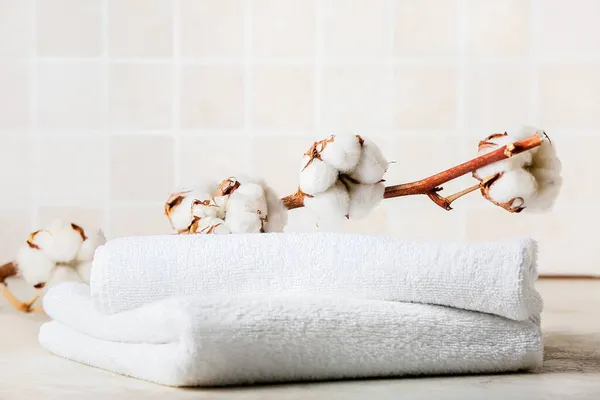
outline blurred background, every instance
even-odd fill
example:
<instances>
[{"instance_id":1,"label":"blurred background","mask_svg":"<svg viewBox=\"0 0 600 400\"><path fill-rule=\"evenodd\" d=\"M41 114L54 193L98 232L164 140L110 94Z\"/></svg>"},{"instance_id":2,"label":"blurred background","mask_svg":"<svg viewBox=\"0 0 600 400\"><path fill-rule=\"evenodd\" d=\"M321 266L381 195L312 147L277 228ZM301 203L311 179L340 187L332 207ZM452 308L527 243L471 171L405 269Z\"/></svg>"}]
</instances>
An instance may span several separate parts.
<instances>
[{"instance_id":1,"label":"blurred background","mask_svg":"<svg viewBox=\"0 0 600 400\"><path fill-rule=\"evenodd\" d=\"M417 180L475 157L479 139L526 124L535 124L548 132L563 162L564 187L553 212L541 215L511 214L485 201L477 192L457 201L452 212L443 211L424 196L387 200L366 220L348 222L341 230L421 239L482 240L531 235L540 242L540 271L546 274L600 274L600 258L594 233L600 221L598 210L598 150L600 141L600 0L36 0L0 0L0 205L0 261L9 261L28 234L58 217L103 228L108 237L171 233L162 205L172 191L210 177L216 181L241 172L261 175L283 196L295 192L301 157L314 141L336 132L352 132L376 139L392 163L387 178L389 185ZM302 210L291 211L289 231L315 230L315 221ZM445 187L456 191L475 182L466 176Z\"/></svg>"}]
</instances>

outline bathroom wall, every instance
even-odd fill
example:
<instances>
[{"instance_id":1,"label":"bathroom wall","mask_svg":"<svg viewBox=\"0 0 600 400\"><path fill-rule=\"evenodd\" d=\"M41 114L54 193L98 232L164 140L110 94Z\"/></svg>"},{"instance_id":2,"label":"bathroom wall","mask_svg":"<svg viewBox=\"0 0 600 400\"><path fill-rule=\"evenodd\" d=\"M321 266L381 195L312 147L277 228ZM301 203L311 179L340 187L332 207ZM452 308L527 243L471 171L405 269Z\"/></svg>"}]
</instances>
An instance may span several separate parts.
<instances>
[{"instance_id":1,"label":"bathroom wall","mask_svg":"<svg viewBox=\"0 0 600 400\"><path fill-rule=\"evenodd\" d=\"M295 191L300 158L313 140L334 132L355 132L378 140L392 164L387 179L390 184L413 181L474 157L479 139L527 123L543 127L556 145L564 165L564 188L553 212L545 215L511 214L486 202L477 192L455 203L455 209L447 213L424 197L385 200L368 220L349 222L342 230L413 238L485 240L532 234L540 243L540 266L543 273L600 273L600 258L594 234L600 222L598 210L600 123L600 0L61 0L0 0L0 259L8 261L29 233L58 217L104 228L109 237L170 232L162 203L175 188L207 178L221 179L240 172L263 175L282 196ZM314 230L316 225L301 209L290 212L290 230ZM451 191L474 183L467 177L446 186Z\"/></svg>"}]
</instances>

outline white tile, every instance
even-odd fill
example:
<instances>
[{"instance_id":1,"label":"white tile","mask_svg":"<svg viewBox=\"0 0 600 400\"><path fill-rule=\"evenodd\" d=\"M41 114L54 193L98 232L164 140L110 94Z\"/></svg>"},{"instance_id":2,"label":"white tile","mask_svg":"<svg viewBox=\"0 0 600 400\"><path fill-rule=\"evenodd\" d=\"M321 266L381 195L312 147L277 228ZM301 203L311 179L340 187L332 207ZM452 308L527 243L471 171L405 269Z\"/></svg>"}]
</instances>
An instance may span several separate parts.
<instances>
[{"instance_id":1,"label":"white tile","mask_svg":"<svg viewBox=\"0 0 600 400\"><path fill-rule=\"evenodd\" d=\"M31 70L28 65L19 63L15 64L0 64L0 130L26 128L30 126L30 115L29 108L30 100Z\"/></svg>"},{"instance_id":2,"label":"white tile","mask_svg":"<svg viewBox=\"0 0 600 400\"><path fill-rule=\"evenodd\" d=\"M171 64L122 64L112 64L110 68L109 110L112 128L123 129L157 130L170 128L172 124L172 100L173 70Z\"/></svg>"},{"instance_id":3,"label":"white tile","mask_svg":"<svg viewBox=\"0 0 600 400\"><path fill-rule=\"evenodd\" d=\"M110 57L142 57L153 58L170 57L173 52L173 12L174 2L170 0L108 0L108 30L109 38L108 49Z\"/></svg>"},{"instance_id":4,"label":"white tile","mask_svg":"<svg viewBox=\"0 0 600 400\"><path fill-rule=\"evenodd\" d=\"M33 27L34 21L33 0L1 0L0 5L0 43L0 58L21 58L29 56L33 53Z\"/></svg>"},{"instance_id":5,"label":"white tile","mask_svg":"<svg viewBox=\"0 0 600 400\"><path fill-rule=\"evenodd\" d=\"M55 57L93 57L100 56L103 51L103 12L104 0L44 0L36 2L37 40L38 54L42 56Z\"/></svg>"},{"instance_id":6,"label":"white tile","mask_svg":"<svg viewBox=\"0 0 600 400\"><path fill-rule=\"evenodd\" d=\"M106 74L106 65L100 62L47 62L39 63L37 67L37 79L38 97L36 107L36 116L38 127L50 129L99 129L106 126Z\"/></svg>"}]
</instances>

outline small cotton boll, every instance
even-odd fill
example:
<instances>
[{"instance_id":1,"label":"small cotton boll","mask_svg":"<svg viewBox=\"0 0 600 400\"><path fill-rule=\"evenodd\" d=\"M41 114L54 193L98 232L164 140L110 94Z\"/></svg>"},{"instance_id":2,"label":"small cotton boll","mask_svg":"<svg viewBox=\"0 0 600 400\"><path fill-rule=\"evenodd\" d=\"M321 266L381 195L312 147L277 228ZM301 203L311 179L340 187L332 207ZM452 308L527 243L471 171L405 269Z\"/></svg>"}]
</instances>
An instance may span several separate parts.
<instances>
[{"instance_id":1,"label":"small cotton boll","mask_svg":"<svg viewBox=\"0 0 600 400\"><path fill-rule=\"evenodd\" d=\"M305 207L308 209L321 220L341 220L346 218L349 213L350 199L346 186L339 180L336 184L324 192L316 194L312 197L305 197L304 202Z\"/></svg>"},{"instance_id":2,"label":"small cotton boll","mask_svg":"<svg viewBox=\"0 0 600 400\"><path fill-rule=\"evenodd\" d=\"M302 162L302 167L299 178L299 187L301 191L307 194L312 195L323 192L335 184L338 178L339 172L332 166L317 158L312 159L308 156L304 156Z\"/></svg>"},{"instance_id":3,"label":"small cotton boll","mask_svg":"<svg viewBox=\"0 0 600 400\"><path fill-rule=\"evenodd\" d=\"M494 201L501 204L510 202L514 199L518 199L510 206L513 208L527 207L531 201L536 195L537 191L537 184L534 177L528 172L522 169L507 171L490 186L487 192L488 196ZM520 202L519 198L523 200Z\"/></svg>"},{"instance_id":4,"label":"small cotton boll","mask_svg":"<svg viewBox=\"0 0 600 400\"><path fill-rule=\"evenodd\" d=\"M229 234L230 232L225 223L225 221L219 218L210 217L206 217L197 220L193 223L189 233L204 234Z\"/></svg>"},{"instance_id":5,"label":"small cotton boll","mask_svg":"<svg viewBox=\"0 0 600 400\"><path fill-rule=\"evenodd\" d=\"M263 189L267 205L267 213L268 217L263 227L265 232L282 232L287 223L288 211L280 197L276 193L276 192L261 179L258 182Z\"/></svg>"},{"instance_id":6,"label":"small cotton boll","mask_svg":"<svg viewBox=\"0 0 600 400\"><path fill-rule=\"evenodd\" d=\"M528 205L527 210L535 212L542 211L546 211L552 208L562 186L562 179L561 175L562 169L562 164L556 153L555 147L546 140L538 149L538 151L534 154L531 166L525 168L535 177L538 187L538 194Z\"/></svg>"},{"instance_id":7,"label":"small cotton boll","mask_svg":"<svg viewBox=\"0 0 600 400\"><path fill-rule=\"evenodd\" d=\"M531 164L532 160L532 153L527 151L503 160L493 163L474 171L473 176L479 180L483 180L496 174L499 173L524 167ZM488 137L481 142L479 147L478 156L480 156L491 152L505 145L511 144L521 139L514 136L501 134L495 134Z\"/></svg>"},{"instance_id":8,"label":"small cotton boll","mask_svg":"<svg viewBox=\"0 0 600 400\"><path fill-rule=\"evenodd\" d=\"M384 183L368 184L360 184L348 183L350 200L349 213L349 217L352 219L362 218L368 215L382 200L384 195L385 187Z\"/></svg>"},{"instance_id":9,"label":"small cotton boll","mask_svg":"<svg viewBox=\"0 0 600 400\"><path fill-rule=\"evenodd\" d=\"M254 213L244 212L232 212L227 214L225 221L226 225L233 234L246 233L260 233L263 229L263 221L259 215Z\"/></svg>"},{"instance_id":10,"label":"small cotton boll","mask_svg":"<svg viewBox=\"0 0 600 400\"><path fill-rule=\"evenodd\" d=\"M17 253L16 261L18 266L18 270L20 275L28 285L34 286L40 284L45 284L51 277L57 264L52 260L42 251L31 247L27 244L20 247Z\"/></svg>"},{"instance_id":11,"label":"small cotton boll","mask_svg":"<svg viewBox=\"0 0 600 400\"><path fill-rule=\"evenodd\" d=\"M368 139L364 139L360 159L355 169L350 173L350 177L362 183L371 184L380 182L387 171L389 164L379 148L374 142Z\"/></svg>"},{"instance_id":12,"label":"small cotton boll","mask_svg":"<svg viewBox=\"0 0 600 400\"><path fill-rule=\"evenodd\" d=\"M49 228L36 234L33 239L33 242L40 247L45 254L52 260L56 262L67 263L74 260L80 247L83 242L82 231L80 227L76 225L58 220L53 222Z\"/></svg>"},{"instance_id":13,"label":"small cotton boll","mask_svg":"<svg viewBox=\"0 0 600 400\"><path fill-rule=\"evenodd\" d=\"M171 195L165 204L165 213L169 219L174 230L178 232L186 231L193 221L192 210L192 204L196 198L205 196L210 197L207 193L190 190L183 191L177 192Z\"/></svg>"},{"instance_id":14,"label":"small cotton boll","mask_svg":"<svg viewBox=\"0 0 600 400\"><path fill-rule=\"evenodd\" d=\"M106 243L106 239L104 234L102 230L98 229L93 231L88 235L86 240L82 243L76 255L76 259L80 261L89 261L93 260L96 248Z\"/></svg>"},{"instance_id":15,"label":"small cotton boll","mask_svg":"<svg viewBox=\"0 0 600 400\"><path fill-rule=\"evenodd\" d=\"M355 168L359 161L361 154L361 146L358 137L353 134L336 134L322 142L323 144L320 153L321 159L328 164L332 166L339 171L345 173L350 171Z\"/></svg>"}]
</instances>

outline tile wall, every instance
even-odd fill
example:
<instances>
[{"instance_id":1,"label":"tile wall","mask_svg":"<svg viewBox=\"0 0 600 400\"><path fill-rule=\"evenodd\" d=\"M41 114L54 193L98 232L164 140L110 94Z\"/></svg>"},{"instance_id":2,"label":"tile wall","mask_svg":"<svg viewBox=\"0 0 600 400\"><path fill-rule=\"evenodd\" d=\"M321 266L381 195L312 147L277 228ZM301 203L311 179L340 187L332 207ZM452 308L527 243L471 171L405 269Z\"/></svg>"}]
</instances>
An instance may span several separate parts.
<instances>
[{"instance_id":1,"label":"tile wall","mask_svg":"<svg viewBox=\"0 0 600 400\"><path fill-rule=\"evenodd\" d=\"M343 230L417 238L485 240L532 234L539 242L542 273L600 273L600 258L594 234L600 221L598 206L600 169L596 152L600 145L600 0L48 0L0 0L0 189L0 259L9 259L29 232L60 216L85 224L102 226L110 237L171 232L161 206L173 189L208 178L221 179L241 171L263 175L282 196L295 190L300 157L313 141L332 132L355 132L378 140L392 164L387 179L390 184L413 181L474 157L479 138L529 122L543 127L551 136L564 163L564 189L553 212L546 215L511 215L474 195L456 202L454 211L445 212L423 197L386 200L368 220L349 222ZM300 209L291 213L289 230L314 230L314 222ZM468 177L447 185L451 191L472 184Z\"/></svg>"}]
</instances>

